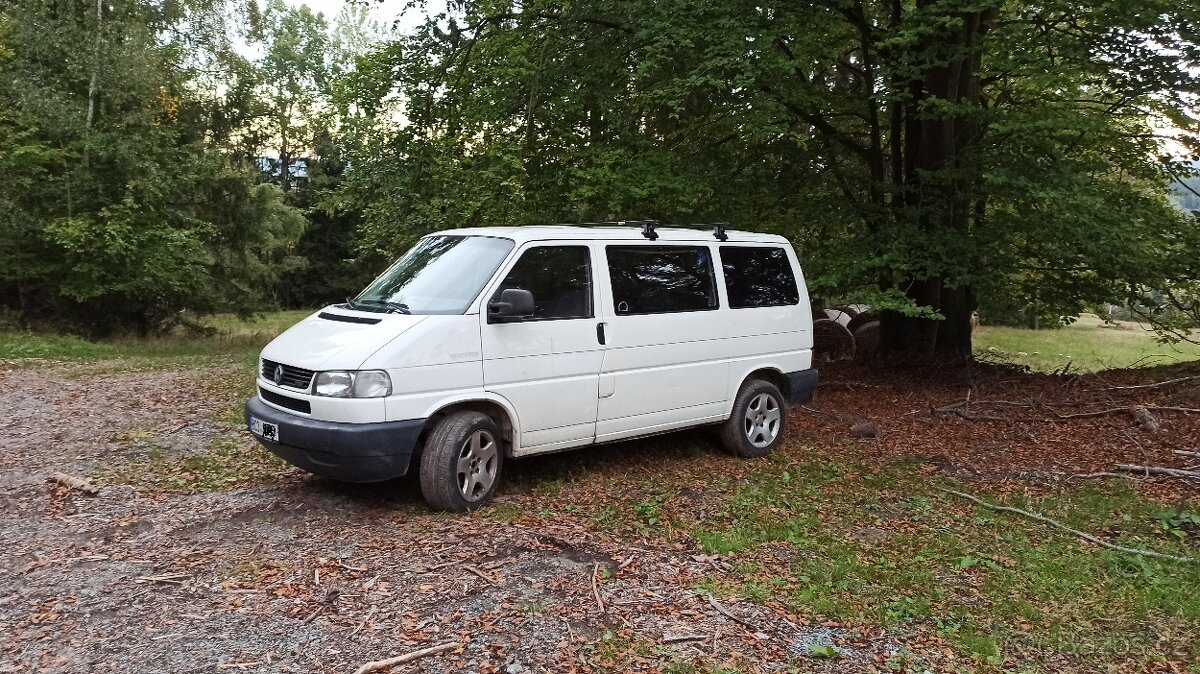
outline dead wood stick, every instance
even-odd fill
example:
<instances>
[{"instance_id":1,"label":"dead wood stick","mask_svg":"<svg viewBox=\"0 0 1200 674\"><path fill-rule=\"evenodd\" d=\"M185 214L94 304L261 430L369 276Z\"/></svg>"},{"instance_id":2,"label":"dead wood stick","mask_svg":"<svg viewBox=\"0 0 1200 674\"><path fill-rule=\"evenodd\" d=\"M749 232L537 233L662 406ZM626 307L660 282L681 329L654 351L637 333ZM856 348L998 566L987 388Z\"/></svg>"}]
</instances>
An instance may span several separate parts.
<instances>
[{"instance_id":1,"label":"dead wood stick","mask_svg":"<svg viewBox=\"0 0 1200 674\"><path fill-rule=\"evenodd\" d=\"M185 573L170 573L150 576L139 576L134 582L141 583L152 583L156 582L178 584L183 584L185 579L189 575Z\"/></svg>"},{"instance_id":2,"label":"dead wood stick","mask_svg":"<svg viewBox=\"0 0 1200 674\"><path fill-rule=\"evenodd\" d=\"M1152 475L1159 475L1175 477L1194 478L1200 478L1200 472L1188 470L1176 469L1164 467L1130 464L1117 464L1113 469L1118 471L1142 473L1147 476Z\"/></svg>"},{"instance_id":3,"label":"dead wood stick","mask_svg":"<svg viewBox=\"0 0 1200 674\"><path fill-rule=\"evenodd\" d=\"M739 624L752 630L757 631L757 627L754 625L734 615L726 608L722 605L711 595L707 595L707 600L710 605L721 614Z\"/></svg>"},{"instance_id":4,"label":"dead wood stick","mask_svg":"<svg viewBox=\"0 0 1200 674\"><path fill-rule=\"evenodd\" d=\"M60 472L55 472L50 475L49 480L57 483L72 489L76 489L89 495L95 495L99 493L99 489L86 480Z\"/></svg>"},{"instance_id":5,"label":"dead wood stick","mask_svg":"<svg viewBox=\"0 0 1200 674\"><path fill-rule=\"evenodd\" d=\"M598 562L594 566L592 577L592 587L595 599L599 607L602 614L606 614L606 608L599 590L598 577L600 566Z\"/></svg>"},{"instance_id":6,"label":"dead wood stick","mask_svg":"<svg viewBox=\"0 0 1200 674\"><path fill-rule=\"evenodd\" d=\"M1111 386L1105 387L1109 390L1124 390L1149 389L1163 387L1194 380L1200 380L1200 376L1188 376L1149 384L1121 386Z\"/></svg>"},{"instance_id":7,"label":"dead wood stick","mask_svg":"<svg viewBox=\"0 0 1200 674\"><path fill-rule=\"evenodd\" d=\"M1189 557L1171 555L1154 551L1126 547L1113 544L1085 532L1075 529L1043 515L1013 507L997 505L987 502L967 493L946 489L939 490L970 501L985 508L995 511L1013 513L1054 527L1072 534L1080 538L1105 548L1119 552L1183 563L1200 564L1200 559Z\"/></svg>"},{"instance_id":8,"label":"dead wood stick","mask_svg":"<svg viewBox=\"0 0 1200 674\"><path fill-rule=\"evenodd\" d=\"M1175 450L1171 450L1174 454L1184 456L1195 457L1200 458L1200 451Z\"/></svg>"},{"instance_id":9,"label":"dead wood stick","mask_svg":"<svg viewBox=\"0 0 1200 674\"><path fill-rule=\"evenodd\" d=\"M954 414L968 421L978 421L982 420L995 421L1005 421L1004 418L994 416L980 415L973 414L962 408L953 408L945 411L948 413Z\"/></svg>"},{"instance_id":10,"label":"dead wood stick","mask_svg":"<svg viewBox=\"0 0 1200 674\"><path fill-rule=\"evenodd\" d=\"M1096 411L1065 414L1056 414L1057 419L1065 419L1082 418L1100 416L1122 412L1126 412L1131 408L1126 406L1124 407L1112 408Z\"/></svg>"},{"instance_id":11,"label":"dead wood stick","mask_svg":"<svg viewBox=\"0 0 1200 674\"><path fill-rule=\"evenodd\" d=\"M1130 476L1126 474L1113 472L1101 471L1102 472L1084 473L1066 475L1068 479L1085 479L1107 477L1115 477L1127 479L1130 479Z\"/></svg>"},{"instance_id":12,"label":"dead wood stick","mask_svg":"<svg viewBox=\"0 0 1200 674\"><path fill-rule=\"evenodd\" d=\"M496 585L497 584L495 580L487 575L481 570L475 566L467 564L462 567L492 585Z\"/></svg>"},{"instance_id":13,"label":"dead wood stick","mask_svg":"<svg viewBox=\"0 0 1200 674\"><path fill-rule=\"evenodd\" d=\"M457 642L447 642L435 646L379 661L372 661L365 663L356 670L353 674L364 674L406 663L422 658L451 650L458 646Z\"/></svg>"},{"instance_id":14,"label":"dead wood stick","mask_svg":"<svg viewBox=\"0 0 1200 674\"><path fill-rule=\"evenodd\" d=\"M367 615L362 621L350 635L351 638L358 634L365 626L374 614L376 610L376 606L372 606Z\"/></svg>"},{"instance_id":15,"label":"dead wood stick","mask_svg":"<svg viewBox=\"0 0 1200 674\"><path fill-rule=\"evenodd\" d=\"M428 573L460 563L458 559L438 564L428 567L416 568L411 569L411 572L419 574Z\"/></svg>"},{"instance_id":16,"label":"dead wood stick","mask_svg":"<svg viewBox=\"0 0 1200 674\"><path fill-rule=\"evenodd\" d=\"M703 641L708 639L708 635L696 634L687 634L683 635L674 635L672 636L664 635L660 641L665 644L674 643L693 641Z\"/></svg>"},{"instance_id":17,"label":"dead wood stick","mask_svg":"<svg viewBox=\"0 0 1200 674\"><path fill-rule=\"evenodd\" d=\"M816 409L806 405L800 405L799 407L807 411L832 418L841 420L846 418L841 415L821 410Z\"/></svg>"}]
</instances>

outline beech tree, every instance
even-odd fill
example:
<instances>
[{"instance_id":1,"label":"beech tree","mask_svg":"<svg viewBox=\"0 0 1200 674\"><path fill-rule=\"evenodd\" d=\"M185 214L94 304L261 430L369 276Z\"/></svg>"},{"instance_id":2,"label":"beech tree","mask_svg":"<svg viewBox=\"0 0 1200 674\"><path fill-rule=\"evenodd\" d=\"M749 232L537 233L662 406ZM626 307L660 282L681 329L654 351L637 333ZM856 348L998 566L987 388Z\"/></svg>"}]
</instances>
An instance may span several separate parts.
<instances>
[{"instance_id":1,"label":"beech tree","mask_svg":"<svg viewBox=\"0 0 1200 674\"><path fill-rule=\"evenodd\" d=\"M822 0L804 3L657 1L507 2L453 1L445 14L430 16L421 29L370 55L348 85L361 110L376 110L375 124L360 125L352 151L349 193L365 211L362 249L385 254L431 228L478 224L650 217L666 221L722 220L788 235L801 248L813 292L823 298L864 301L884 310L884 344L889 350L953 357L970 357L970 312L988 295L1029 297L1060 316L1076 313L1087 303L1124 298L1197 278L1183 251L1199 249L1196 222L1170 206L1166 186L1195 151L1199 7L1179 0L1009 3L994 0Z\"/></svg>"}]
</instances>

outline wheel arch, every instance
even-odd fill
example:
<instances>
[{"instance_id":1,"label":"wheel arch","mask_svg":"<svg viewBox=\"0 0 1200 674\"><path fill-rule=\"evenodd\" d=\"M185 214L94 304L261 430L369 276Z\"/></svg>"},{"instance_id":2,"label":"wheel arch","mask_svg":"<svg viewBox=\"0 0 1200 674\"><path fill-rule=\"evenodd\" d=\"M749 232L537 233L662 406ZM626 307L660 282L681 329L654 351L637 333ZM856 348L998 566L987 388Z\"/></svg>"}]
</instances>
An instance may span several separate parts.
<instances>
[{"instance_id":1,"label":"wheel arch","mask_svg":"<svg viewBox=\"0 0 1200 674\"><path fill-rule=\"evenodd\" d=\"M424 445L426 438L441 419L459 411L472 411L481 413L489 417L500 427L506 456L511 457L520 445L520 430L518 418L515 411L507 401L500 398L487 396L446 401L442 401L428 417L418 441L418 452L413 452L416 456Z\"/></svg>"},{"instance_id":2,"label":"wheel arch","mask_svg":"<svg viewBox=\"0 0 1200 674\"><path fill-rule=\"evenodd\" d=\"M735 380L737 384L731 391L728 397L725 413L727 417L732 414L733 407L736 401L737 394L749 380L754 379L768 381L778 388L783 396L785 401L789 399L790 393L790 383L788 378L784 373L782 369L774 365L759 365L744 372L741 377Z\"/></svg>"}]
</instances>

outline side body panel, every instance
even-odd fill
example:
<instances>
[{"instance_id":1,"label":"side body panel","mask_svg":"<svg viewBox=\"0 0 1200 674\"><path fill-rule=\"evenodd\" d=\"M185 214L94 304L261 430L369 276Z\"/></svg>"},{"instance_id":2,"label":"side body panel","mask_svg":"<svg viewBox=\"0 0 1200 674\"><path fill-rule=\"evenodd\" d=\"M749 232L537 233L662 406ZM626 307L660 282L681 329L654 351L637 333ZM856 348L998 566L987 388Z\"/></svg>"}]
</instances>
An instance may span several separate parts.
<instances>
[{"instance_id":1,"label":"side body panel","mask_svg":"<svg viewBox=\"0 0 1200 674\"><path fill-rule=\"evenodd\" d=\"M600 380L600 394L596 432L597 442L610 441L720 420L725 413L728 384L729 335L728 311L721 309L686 312L637 315L618 315L615 307L623 298L615 298L608 272L607 256L601 251L603 264L599 266L607 348ZM718 266L716 280L719 301L722 285ZM692 244L710 247L710 259L715 259L715 251L710 244ZM627 242L607 242L613 245L627 245Z\"/></svg>"}]
</instances>

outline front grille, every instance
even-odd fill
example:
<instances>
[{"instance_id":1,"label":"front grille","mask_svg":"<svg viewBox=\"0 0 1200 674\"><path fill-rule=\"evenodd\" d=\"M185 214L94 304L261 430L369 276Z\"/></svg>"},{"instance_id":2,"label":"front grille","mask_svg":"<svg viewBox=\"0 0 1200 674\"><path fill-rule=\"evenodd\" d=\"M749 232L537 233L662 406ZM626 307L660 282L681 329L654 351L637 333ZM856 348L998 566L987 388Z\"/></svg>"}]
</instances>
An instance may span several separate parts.
<instances>
[{"instance_id":1,"label":"front grille","mask_svg":"<svg viewBox=\"0 0 1200 674\"><path fill-rule=\"evenodd\" d=\"M282 407L307 414L311 414L311 406L308 401L293 398L281 395L272 391L259 387L259 391L262 398L267 401Z\"/></svg>"},{"instance_id":2,"label":"front grille","mask_svg":"<svg viewBox=\"0 0 1200 674\"><path fill-rule=\"evenodd\" d=\"M292 366L284 365L264 359L262 363L261 373L264 379L274 382L281 386L301 390L308 390L315 372ZM276 382L275 375L277 367L282 367L282 377Z\"/></svg>"}]
</instances>

